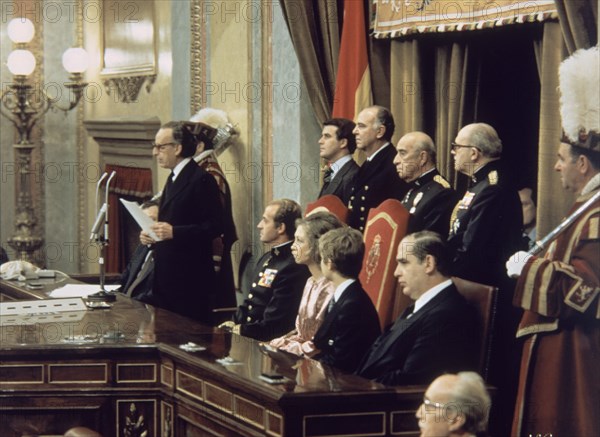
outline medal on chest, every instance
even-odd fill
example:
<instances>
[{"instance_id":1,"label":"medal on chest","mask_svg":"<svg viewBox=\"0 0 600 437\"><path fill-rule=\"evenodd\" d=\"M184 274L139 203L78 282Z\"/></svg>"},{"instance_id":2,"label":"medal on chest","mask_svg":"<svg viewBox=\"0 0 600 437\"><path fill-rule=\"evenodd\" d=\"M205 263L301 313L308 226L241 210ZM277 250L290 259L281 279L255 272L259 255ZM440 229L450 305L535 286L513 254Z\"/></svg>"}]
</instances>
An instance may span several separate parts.
<instances>
[{"instance_id":1,"label":"medal on chest","mask_svg":"<svg viewBox=\"0 0 600 437\"><path fill-rule=\"evenodd\" d=\"M416 210L416 208L419 202L422 200L423 196L423 192L419 192L415 197L413 201L411 209L409 211L410 214L414 214Z\"/></svg>"},{"instance_id":2,"label":"medal on chest","mask_svg":"<svg viewBox=\"0 0 600 437\"><path fill-rule=\"evenodd\" d=\"M475 193L468 191L467 191L461 200L458 206L458 209L468 209L473 200L475 196Z\"/></svg>"},{"instance_id":3,"label":"medal on chest","mask_svg":"<svg viewBox=\"0 0 600 437\"><path fill-rule=\"evenodd\" d=\"M274 269L265 269L258 283L259 286L270 288L278 272L278 270Z\"/></svg>"}]
</instances>

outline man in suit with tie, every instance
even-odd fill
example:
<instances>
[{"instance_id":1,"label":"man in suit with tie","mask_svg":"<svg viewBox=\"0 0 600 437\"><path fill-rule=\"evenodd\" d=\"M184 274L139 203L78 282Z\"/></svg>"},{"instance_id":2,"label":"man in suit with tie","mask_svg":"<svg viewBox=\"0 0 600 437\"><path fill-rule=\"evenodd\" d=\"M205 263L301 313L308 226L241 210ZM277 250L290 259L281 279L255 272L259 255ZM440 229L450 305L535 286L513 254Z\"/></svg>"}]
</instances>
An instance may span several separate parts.
<instances>
[{"instance_id":1,"label":"man in suit with tie","mask_svg":"<svg viewBox=\"0 0 600 437\"><path fill-rule=\"evenodd\" d=\"M169 122L162 126L156 135L152 154L157 158L158 166L172 170L163 190L160 203L158 221L151 227L161 241L156 242L147 234L142 232L140 238L142 244L155 244L154 254L155 266L153 293L154 304L161 307L195 319L208 324L212 323L212 311L214 307L215 289L215 274L212 258L212 240L223 233L223 214L217 185L213 177L197 165L192 159L196 151L197 139L186 122Z\"/></svg>"},{"instance_id":2,"label":"man in suit with tie","mask_svg":"<svg viewBox=\"0 0 600 437\"><path fill-rule=\"evenodd\" d=\"M348 372L353 372L364 354L380 333L379 319L375 307L357 279L361 269L364 252L364 244L361 233L349 227L331 230L319 238L319 247L321 258L321 268L324 276L336 286L334 294L329 303L328 312L321 326L313 338L313 343L317 349L312 356L321 362Z\"/></svg>"},{"instance_id":3,"label":"man in suit with tie","mask_svg":"<svg viewBox=\"0 0 600 437\"><path fill-rule=\"evenodd\" d=\"M390 142L395 128L393 116L388 109L380 106L373 106L364 109L358 114L356 126L353 131L356 139L357 148L365 153L367 158L356 175L353 188L348 205L349 211L348 224L354 228L364 232L368 215L370 209L376 207L385 200L393 198L401 201L408 190L406 183L399 178L393 161L396 151Z\"/></svg>"},{"instance_id":4,"label":"man in suit with tie","mask_svg":"<svg viewBox=\"0 0 600 437\"><path fill-rule=\"evenodd\" d=\"M320 153L320 157L326 160L328 165L324 175L323 185L319 194L319 198L325 195L332 194L341 199L344 204L348 203L352 191L354 178L359 169L359 167L351 156L356 149L356 141L353 132L355 125L353 121L342 118L335 118L325 122L323 126L322 135L319 141Z\"/></svg>"},{"instance_id":5,"label":"man in suit with tie","mask_svg":"<svg viewBox=\"0 0 600 437\"><path fill-rule=\"evenodd\" d=\"M140 244L134 252L130 261L120 278L121 288L118 290L135 299L148 303L152 303L152 293L154 270L154 266L153 245ZM154 200L145 201L140 207L155 223L158 219L159 202Z\"/></svg>"},{"instance_id":6,"label":"man in suit with tie","mask_svg":"<svg viewBox=\"0 0 600 437\"><path fill-rule=\"evenodd\" d=\"M455 192L451 187L449 183L439 172L436 167L436 161L437 155L434 143L430 136L422 132L412 132L403 136L399 141L396 148L397 154L394 160L399 177L409 184L409 191L401 202L409 212L410 216L407 233L408 234L424 230L434 231L445 237L448 235L451 212L458 199Z\"/></svg>"},{"instance_id":7,"label":"man in suit with tie","mask_svg":"<svg viewBox=\"0 0 600 437\"><path fill-rule=\"evenodd\" d=\"M363 359L356 373L361 376L389 385L426 384L443 373L474 369L479 355L477 337L478 330L475 312L458 292L449 277L451 259L445 242L439 234L429 231L422 231L406 236L399 245L397 255L398 264L395 273L403 293L415 301L374 343Z\"/></svg>"}]
</instances>

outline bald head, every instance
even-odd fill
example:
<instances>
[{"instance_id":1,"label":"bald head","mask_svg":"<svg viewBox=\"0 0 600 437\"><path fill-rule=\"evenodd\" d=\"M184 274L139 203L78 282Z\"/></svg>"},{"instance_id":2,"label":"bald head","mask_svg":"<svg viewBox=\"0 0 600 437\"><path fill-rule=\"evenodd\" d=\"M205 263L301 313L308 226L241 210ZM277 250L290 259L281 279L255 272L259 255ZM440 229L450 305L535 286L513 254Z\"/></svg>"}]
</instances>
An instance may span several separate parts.
<instances>
[{"instance_id":1,"label":"bald head","mask_svg":"<svg viewBox=\"0 0 600 437\"><path fill-rule=\"evenodd\" d=\"M451 153L454 158L454 166L456 170L469 176L471 176L480 168L484 165L500 158L502 151L502 143L495 129L490 125L483 123L474 123L464 126L458 133L455 139Z\"/></svg>"},{"instance_id":2,"label":"bald head","mask_svg":"<svg viewBox=\"0 0 600 437\"><path fill-rule=\"evenodd\" d=\"M436 164L436 151L434 143L430 136L422 132L416 131L404 135L399 141L396 147L397 154L394 160L395 165L400 178L407 182L411 182L417 179L424 173L434 168Z\"/></svg>"},{"instance_id":3,"label":"bald head","mask_svg":"<svg viewBox=\"0 0 600 437\"><path fill-rule=\"evenodd\" d=\"M425 393L424 402L417 411L417 416L423 436L429 437L477 435L478 433L487 431L487 424L491 401L482 378L476 372L460 372L456 374L448 374L440 376L432 382Z\"/></svg>"},{"instance_id":4,"label":"bald head","mask_svg":"<svg viewBox=\"0 0 600 437\"><path fill-rule=\"evenodd\" d=\"M491 125L484 123L472 123L460 129L469 140L468 144L472 145L480 151L483 156L490 158L500 158L502 151L502 143L496 130Z\"/></svg>"}]
</instances>

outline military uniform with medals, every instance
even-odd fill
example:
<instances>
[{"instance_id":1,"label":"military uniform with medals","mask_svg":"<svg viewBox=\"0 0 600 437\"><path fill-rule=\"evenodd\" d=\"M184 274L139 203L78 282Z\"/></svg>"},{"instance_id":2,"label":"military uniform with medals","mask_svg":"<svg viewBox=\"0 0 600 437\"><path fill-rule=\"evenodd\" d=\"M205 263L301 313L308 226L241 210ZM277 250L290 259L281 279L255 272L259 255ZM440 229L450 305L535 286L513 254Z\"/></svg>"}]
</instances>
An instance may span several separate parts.
<instances>
[{"instance_id":1,"label":"military uniform with medals","mask_svg":"<svg viewBox=\"0 0 600 437\"><path fill-rule=\"evenodd\" d=\"M348 225L364 233L368 216L369 210L378 206L384 201L388 199L393 199L402 200L407 190L407 184L399 178L393 160L397 150L388 142L376 154L371 161L365 161L359 170L354 180L354 185L348 205L349 212L348 221Z\"/></svg>"},{"instance_id":2,"label":"military uniform with medals","mask_svg":"<svg viewBox=\"0 0 600 437\"><path fill-rule=\"evenodd\" d=\"M463 197L456 205L452 214L448 242L454 254L452 275L483 284L499 286L505 282L504 261L520 247L522 220L522 209L517 190L502 172L500 162L496 160L488 163L475 172L472 178L472 184Z\"/></svg>"},{"instance_id":3,"label":"military uniform with medals","mask_svg":"<svg viewBox=\"0 0 600 437\"><path fill-rule=\"evenodd\" d=\"M410 189L402 201L403 206L409 211L410 215L407 234L420 231L427 230L437 232L444 238L448 236L450 216L457 201L457 196L447 180L439 173L437 169L433 169L415 180L409 183Z\"/></svg>"},{"instance_id":4,"label":"military uniform with medals","mask_svg":"<svg viewBox=\"0 0 600 437\"><path fill-rule=\"evenodd\" d=\"M249 337L262 341L268 341L285 334L294 329L295 321L305 284L310 274L305 265L296 264L291 252L292 240L282 245L276 246L266 253L259 259L252 277L253 281L248 294L243 303L239 306L234 319L236 324L240 324L240 334Z\"/></svg>"}]
</instances>

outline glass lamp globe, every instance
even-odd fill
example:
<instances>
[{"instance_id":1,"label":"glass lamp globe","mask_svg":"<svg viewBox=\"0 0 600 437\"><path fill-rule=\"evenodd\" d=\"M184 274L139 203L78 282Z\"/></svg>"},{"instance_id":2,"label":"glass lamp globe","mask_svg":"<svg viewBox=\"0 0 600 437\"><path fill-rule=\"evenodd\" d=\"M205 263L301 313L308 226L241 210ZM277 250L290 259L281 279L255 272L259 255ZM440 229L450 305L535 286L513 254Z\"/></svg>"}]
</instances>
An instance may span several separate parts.
<instances>
[{"instance_id":1,"label":"glass lamp globe","mask_svg":"<svg viewBox=\"0 0 600 437\"><path fill-rule=\"evenodd\" d=\"M12 41L15 43L26 43L30 42L33 38L35 33L35 29L33 23L29 19L25 18L15 18L10 21L7 28L7 32L10 39Z\"/></svg>"},{"instance_id":2,"label":"glass lamp globe","mask_svg":"<svg viewBox=\"0 0 600 437\"><path fill-rule=\"evenodd\" d=\"M70 48L65 51L62 58L62 62L64 67L67 72L72 73L81 73L85 72L88 66L88 55L85 49L81 48Z\"/></svg>"},{"instance_id":3,"label":"glass lamp globe","mask_svg":"<svg viewBox=\"0 0 600 437\"><path fill-rule=\"evenodd\" d=\"M34 70L36 65L36 61L34 56L31 52L27 50L17 49L10 53L7 59L7 65L10 72L14 75L29 76Z\"/></svg>"}]
</instances>

